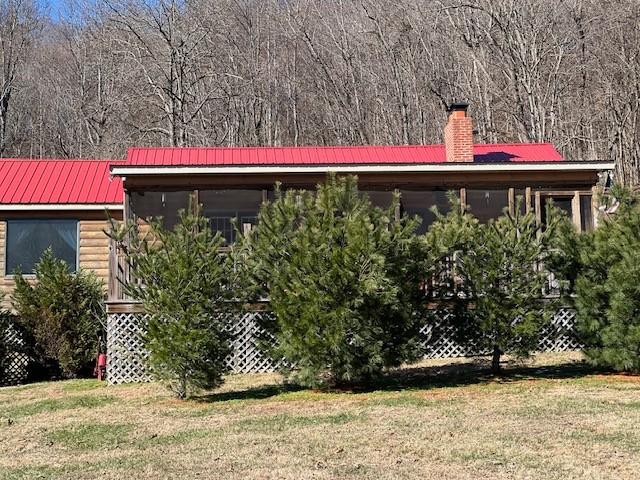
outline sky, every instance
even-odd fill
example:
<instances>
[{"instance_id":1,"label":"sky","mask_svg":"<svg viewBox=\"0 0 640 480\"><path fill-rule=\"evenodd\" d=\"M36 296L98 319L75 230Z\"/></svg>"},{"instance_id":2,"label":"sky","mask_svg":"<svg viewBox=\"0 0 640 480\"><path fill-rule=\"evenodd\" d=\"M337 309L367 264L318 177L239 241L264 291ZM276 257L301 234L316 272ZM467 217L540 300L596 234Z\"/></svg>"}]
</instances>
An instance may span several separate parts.
<instances>
[{"instance_id":1,"label":"sky","mask_svg":"<svg viewBox=\"0 0 640 480\"><path fill-rule=\"evenodd\" d=\"M67 0L38 0L37 2L42 12L54 20L59 20L65 13Z\"/></svg>"},{"instance_id":2,"label":"sky","mask_svg":"<svg viewBox=\"0 0 640 480\"><path fill-rule=\"evenodd\" d=\"M67 17L72 10L72 6L75 1L73 0L36 0L36 1L40 8L42 13L46 15L54 21L58 21ZM81 2L85 5L91 5L90 1L84 0Z\"/></svg>"}]
</instances>

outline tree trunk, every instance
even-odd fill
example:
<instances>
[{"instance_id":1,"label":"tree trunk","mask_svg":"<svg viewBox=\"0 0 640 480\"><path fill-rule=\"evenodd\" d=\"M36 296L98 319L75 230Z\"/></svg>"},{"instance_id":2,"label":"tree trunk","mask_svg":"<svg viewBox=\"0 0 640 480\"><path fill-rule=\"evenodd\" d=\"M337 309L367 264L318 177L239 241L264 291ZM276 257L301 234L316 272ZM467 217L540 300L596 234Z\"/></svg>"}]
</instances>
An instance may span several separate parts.
<instances>
[{"instance_id":1,"label":"tree trunk","mask_svg":"<svg viewBox=\"0 0 640 480\"><path fill-rule=\"evenodd\" d=\"M502 353L503 353L500 348L496 345L494 345L493 350L492 358L491 371L492 373L497 374L501 373L501 368L500 361Z\"/></svg>"}]
</instances>

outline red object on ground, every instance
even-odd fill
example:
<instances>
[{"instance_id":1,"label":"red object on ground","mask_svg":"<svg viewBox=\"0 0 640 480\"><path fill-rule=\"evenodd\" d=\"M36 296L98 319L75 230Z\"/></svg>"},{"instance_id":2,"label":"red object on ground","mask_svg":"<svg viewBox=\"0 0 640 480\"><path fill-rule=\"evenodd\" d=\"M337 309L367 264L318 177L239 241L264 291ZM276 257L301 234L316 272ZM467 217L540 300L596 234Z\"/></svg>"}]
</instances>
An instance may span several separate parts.
<instances>
[{"instance_id":1,"label":"red object on ground","mask_svg":"<svg viewBox=\"0 0 640 480\"><path fill-rule=\"evenodd\" d=\"M283 165L364 165L423 164L446 163L446 153L444 144L432 145L390 146L331 146L273 147L220 147L148 148L142 147L130 148L125 162L114 163L113 166L223 166L234 165L238 166ZM551 143L518 143L514 144L473 144L474 163L559 162L565 160Z\"/></svg>"},{"instance_id":2,"label":"red object on ground","mask_svg":"<svg viewBox=\"0 0 640 480\"><path fill-rule=\"evenodd\" d=\"M106 377L107 355L102 353L98 355L96 362L96 366L94 371L94 375L96 376L98 380L104 380Z\"/></svg>"},{"instance_id":3,"label":"red object on ground","mask_svg":"<svg viewBox=\"0 0 640 480\"><path fill-rule=\"evenodd\" d=\"M111 178L109 166L119 162L107 160L39 160L17 159L0 159L0 205L32 204L121 204L123 200L123 189L121 178Z\"/></svg>"}]
</instances>

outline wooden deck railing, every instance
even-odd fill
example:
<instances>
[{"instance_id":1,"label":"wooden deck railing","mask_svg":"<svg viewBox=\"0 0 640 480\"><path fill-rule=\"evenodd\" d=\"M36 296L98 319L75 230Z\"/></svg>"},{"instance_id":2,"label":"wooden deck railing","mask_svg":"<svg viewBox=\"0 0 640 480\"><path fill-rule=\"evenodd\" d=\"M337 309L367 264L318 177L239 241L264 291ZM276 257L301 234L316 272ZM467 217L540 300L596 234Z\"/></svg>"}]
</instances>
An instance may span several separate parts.
<instances>
[{"instance_id":1,"label":"wooden deck railing","mask_svg":"<svg viewBox=\"0 0 640 480\"><path fill-rule=\"evenodd\" d=\"M131 277L130 267L124 253L115 240L111 239L109 250L109 271L108 302L133 301L126 293L124 286L132 280Z\"/></svg>"},{"instance_id":2,"label":"wooden deck railing","mask_svg":"<svg viewBox=\"0 0 640 480\"><path fill-rule=\"evenodd\" d=\"M126 294L125 285L135 280L131 274L131 269L124 253L114 240L111 240L110 245L108 297L108 302L125 303L139 303ZM430 300L445 299L449 296L455 296L462 284L462 280L456 273L456 261L455 257L442 259L442 264L438 274L433 276L421 284L426 298ZM560 293L558 281L553 274L549 273L546 286L540 296L546 298L558 297Z\"/></svg>"}]
</instances>

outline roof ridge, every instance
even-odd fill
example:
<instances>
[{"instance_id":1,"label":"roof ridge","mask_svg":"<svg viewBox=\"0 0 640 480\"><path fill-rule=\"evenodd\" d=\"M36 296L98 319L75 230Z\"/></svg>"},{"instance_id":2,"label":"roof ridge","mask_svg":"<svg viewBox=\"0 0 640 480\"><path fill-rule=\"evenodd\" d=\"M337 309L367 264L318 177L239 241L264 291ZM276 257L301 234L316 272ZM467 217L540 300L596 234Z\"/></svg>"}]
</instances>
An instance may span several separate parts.
<instances>
[{"instance_id":1,"label":"roof ridge","mask_svg":"<svg viewBox=\"0 0 640 480\"><path fill-rule=\"evenodd\" d=\"M185 146L181 147L161 146L133 146L128 148L128 150L189 150L242 149L340 149L359 149L382 148L445 148L445 143L436 144L382 145L373 144L369 145L285 145L278 146L268 145L263 146L259 145L249 146L245 145L229 146ZM540 146L544 145L555 146L550 142L496 142L494 143L474 143L473 146Z\"/></svg>"},{"instance_id":2,"label":"roof ridge","mask_svg":"<svg viewBox=\"0 0 640 480\"><path fill-rule=\"evenodd\" d=\"M388 148L443 148L445 144L427 144L425 145L316 145L284 146L196 146L174 147L169 147L139 146L129 147L127 151L136 150L203 150L226 149L313 149L340 149L344 148L353 149Z\"/></svg>"}]
</instances>

